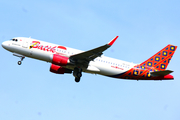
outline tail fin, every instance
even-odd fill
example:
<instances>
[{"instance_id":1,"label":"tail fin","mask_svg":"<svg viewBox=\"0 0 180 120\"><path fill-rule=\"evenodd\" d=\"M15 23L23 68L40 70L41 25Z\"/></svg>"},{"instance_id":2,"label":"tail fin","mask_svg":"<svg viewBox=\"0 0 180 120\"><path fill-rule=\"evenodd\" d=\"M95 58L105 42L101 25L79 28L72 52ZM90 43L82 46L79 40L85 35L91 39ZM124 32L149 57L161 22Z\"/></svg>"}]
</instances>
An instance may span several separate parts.
<instances>
[{"instance_id":1,"label":"tail fin","mask_svg":"<svg viewBox=\"0 0 180 120\"><path fill-rule=\"evenodd\" d=\"M157 53L150 58L139 65L141 68L150 67L154 69L153 71L162 71L166 70L167 67L170 62L170 59L171 61L173 55L175 52L177 48L177 46L171 45L170 44L168 45Z\"/></svg>"}]
</instances>

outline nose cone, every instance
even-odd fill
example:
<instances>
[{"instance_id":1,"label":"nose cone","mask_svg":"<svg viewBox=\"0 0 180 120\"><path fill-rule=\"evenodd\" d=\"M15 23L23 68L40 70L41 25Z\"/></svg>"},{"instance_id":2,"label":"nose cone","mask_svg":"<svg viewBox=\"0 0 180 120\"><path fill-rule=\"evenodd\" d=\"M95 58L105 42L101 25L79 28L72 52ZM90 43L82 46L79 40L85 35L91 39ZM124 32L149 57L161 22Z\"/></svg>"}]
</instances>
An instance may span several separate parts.
<instances>
[{"instance_id":1,"label":"nose cone","mask_svg":"<svg viewBox=\"0 0 180 120\"><path fill-rule=\"evenodd\" d=\"M8 45L7 41L6 41L1 44L4 49L6 49Z\"/></svg>"}]
</instances>

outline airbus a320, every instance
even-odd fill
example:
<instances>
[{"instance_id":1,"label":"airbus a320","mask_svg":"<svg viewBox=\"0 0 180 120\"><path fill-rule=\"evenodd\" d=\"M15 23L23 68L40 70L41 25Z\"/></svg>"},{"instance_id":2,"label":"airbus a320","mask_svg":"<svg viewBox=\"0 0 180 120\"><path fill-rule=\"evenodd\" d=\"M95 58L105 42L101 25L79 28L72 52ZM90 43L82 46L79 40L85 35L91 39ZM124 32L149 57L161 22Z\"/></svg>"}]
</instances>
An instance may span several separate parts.
<instances>
[{"instance_id":1,"label":"airbus a320","mask_svg":"<svg viewBox=\"0 0 180 120\"><path fill-rule=\"evenodd\" d=\"M136 64L108 57L102 55L105 50L112 46L115 41L117 40L118 36L116 37L106 44L96 48L87 51L83 51L67 47L60 45L50 43L35 39L23 37L16 37L2 43L2 47L7 50L13 53L13 55L19 57L21 61L18 61L18 65L21 65L24 58L28 57L44 61L51 63L50 71L57 74L72 73L75 78L75 82L79 82L83 72L102 75L110 77L123 79L140 80L173 80L174 78L170 73L174 72L166 69L173 55L177 48L177 46L169 44L161 50L151 57L145 61L139 64Z\"/></svg>"}]
</instances>

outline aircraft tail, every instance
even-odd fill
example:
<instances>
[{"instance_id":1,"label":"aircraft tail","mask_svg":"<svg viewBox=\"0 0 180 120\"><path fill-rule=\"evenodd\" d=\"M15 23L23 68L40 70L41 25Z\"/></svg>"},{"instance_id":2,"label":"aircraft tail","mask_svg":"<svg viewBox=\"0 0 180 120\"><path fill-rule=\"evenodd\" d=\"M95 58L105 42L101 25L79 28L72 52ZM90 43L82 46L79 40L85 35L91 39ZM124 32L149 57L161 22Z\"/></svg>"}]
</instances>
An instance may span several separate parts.
<instances>
[{"instance_id":1,"label":"aircraft tail","mask_svg":"<svg viewBox=\"0 0 180 120\"><path fill-rule=\"evenodd\" d=\"M154 69L151 71L162 71L166 70L167 67L170 62L171 59L177 48L178 47L170 44L168 45L164 48L151 57L147 60L138 65L138 67L141 67L142 69L145 68L147 69L148 68Z\"/></svg>"}]
</instances>

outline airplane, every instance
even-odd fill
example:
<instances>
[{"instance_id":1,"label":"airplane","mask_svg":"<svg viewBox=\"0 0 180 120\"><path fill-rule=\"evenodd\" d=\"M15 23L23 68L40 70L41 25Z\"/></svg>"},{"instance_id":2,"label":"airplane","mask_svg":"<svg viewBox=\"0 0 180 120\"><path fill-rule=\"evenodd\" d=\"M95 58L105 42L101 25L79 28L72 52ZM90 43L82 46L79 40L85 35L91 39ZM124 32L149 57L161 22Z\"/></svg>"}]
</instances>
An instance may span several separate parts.
<instances>
[{"instance_id":1,"label":"airplane","mask_svg":"<svg viewBox=\"0 0 180 120\"><path fill-rule=\"evenodd\" d=\"M75 78L75 82L79 82L83 72L103 75L109 77L124 79L139 80L173 80L174 78L170 73L174 72L166 69L171 59L177 48L176 46L169 44L161 50L151 57L145 61L139 64L131 63L133 62L128 62L112 58L102 55L104 51L113 45L116 40L117 40L118 36L116 37L106 44L96 48L87 51L83 51L67 47L60 45L50 43L35 39L31 38L21 37L16 37L2 43L2 47L7 50L13 53L13 55L19 57L21 61L18 61L18 65L21 65L25 57L28 57L44 61L51 63L50 72L58 74L72 73Z\"/></svg>"}]
</instances>

